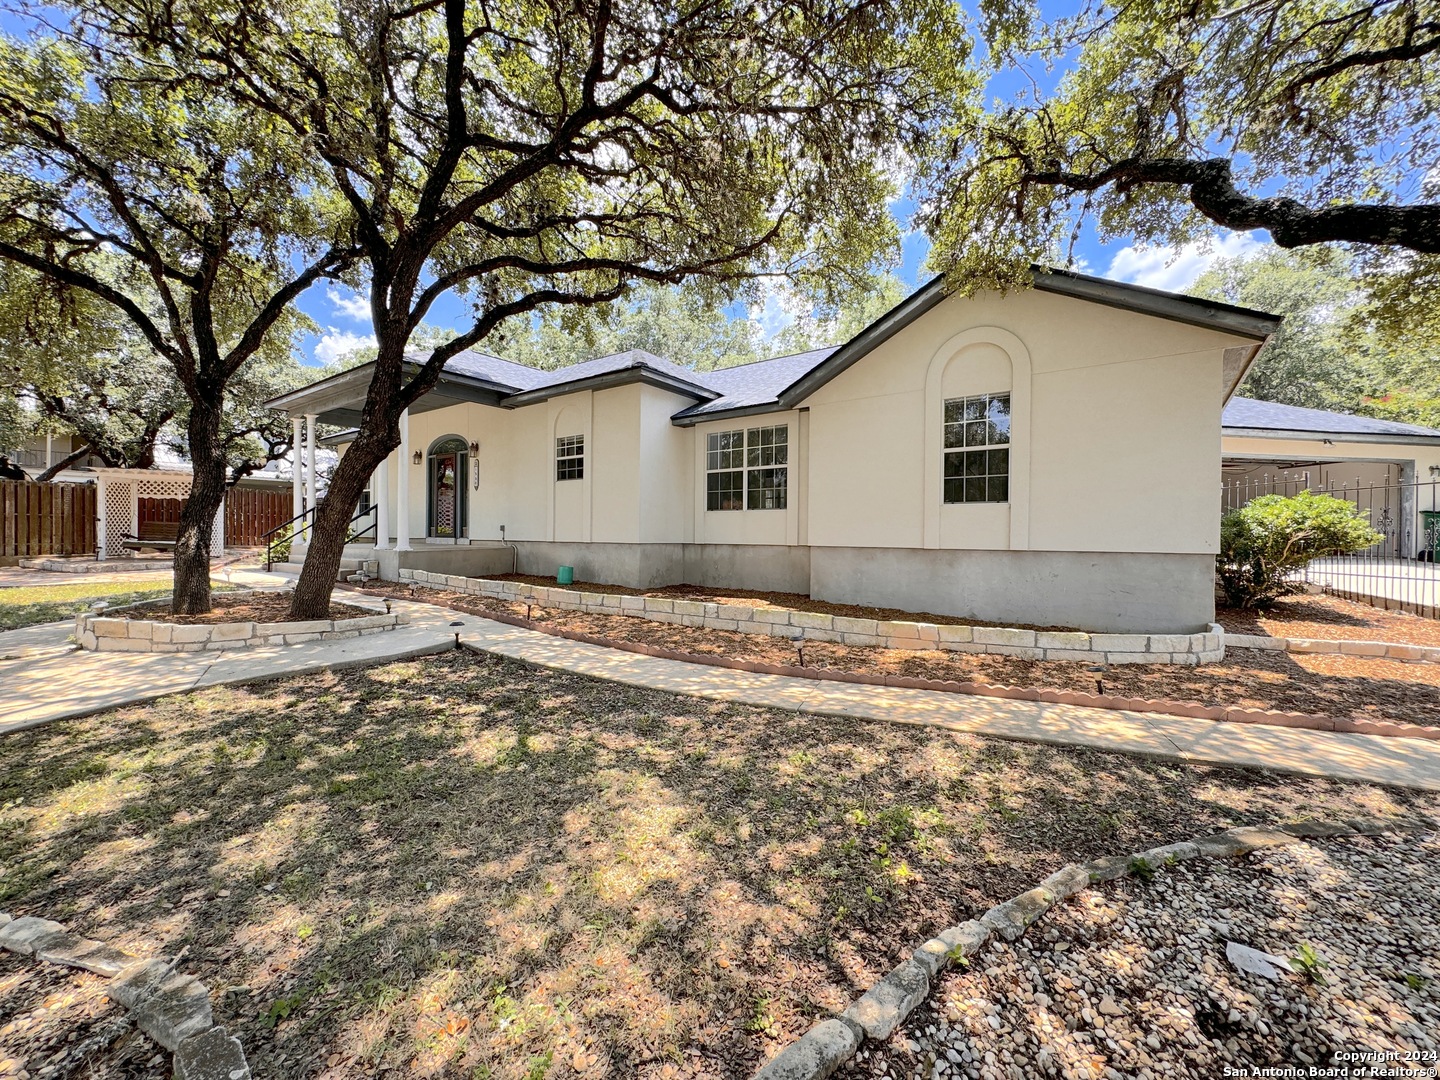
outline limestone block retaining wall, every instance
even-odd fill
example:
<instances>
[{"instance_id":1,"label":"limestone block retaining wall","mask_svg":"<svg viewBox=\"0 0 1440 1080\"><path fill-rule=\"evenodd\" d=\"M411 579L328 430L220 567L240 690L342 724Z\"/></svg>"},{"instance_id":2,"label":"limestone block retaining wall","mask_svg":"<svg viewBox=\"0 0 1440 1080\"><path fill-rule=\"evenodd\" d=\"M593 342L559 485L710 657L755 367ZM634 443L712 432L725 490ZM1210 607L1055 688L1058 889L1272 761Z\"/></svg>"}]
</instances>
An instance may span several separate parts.
<instances>
[{"instance_id":1,"label":"limestone block retaining wall","mask_svg":"<svg viewBox=\"0 0 1440 1080\"><path fill-rule=\"evenodd\" d=\"M1311 639L1276 637L1257 635L1227 634L1226 641L1231 647L1302 653L1332 654L1417 662L1440 663L1440 648L1417 645L1374 641Z\"/></svg>"},{"instance_id":2,"label":"limestone block retaining wall","mask_svg":"<svg viewBox=\"0 0 1440 1080\"><path fill-rule=\"evenodd\" d=\"M1152 635L1038 631L1018 629L854 618L775 607L760 608L692 600L587 592L555 586L536 586L522 582L458 576L401 568L400 579L517 603L609 615L622 615L690 626L892 649L933 650L1008 655L1034 660L1059 660L1114 664L1167 663L1194 665L1223 660L1225 643L1223 628L1213 623L1205 633Z\"/></svg>"},{"instance_id":3,"label":"limestone block retaining wall","mask_svg":"<svg viewBox=\"0 0 1440 1080\"><path fill-rule=\"evenodd\" d=\"M344 619L269 623L243 622L208 624L181 624L135 618L109 617L91 611L75 616L75 639L81 648L98 651L169 652L189 652L299 643L313 641L352 638L383 632L408 622L408 616L398 612Z\"/></svg>"}]
</instances>

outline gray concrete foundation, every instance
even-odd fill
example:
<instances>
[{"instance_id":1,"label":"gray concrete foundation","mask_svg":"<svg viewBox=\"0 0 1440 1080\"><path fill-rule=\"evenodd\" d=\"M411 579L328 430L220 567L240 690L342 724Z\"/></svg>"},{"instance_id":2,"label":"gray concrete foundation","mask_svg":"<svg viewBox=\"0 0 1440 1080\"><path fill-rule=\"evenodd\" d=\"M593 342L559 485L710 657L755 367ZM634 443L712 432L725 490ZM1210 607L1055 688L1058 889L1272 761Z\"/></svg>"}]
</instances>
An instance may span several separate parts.
<instances>
[{"instance_id":1,"label":"gray concrete foundation","mask_svg":"<svg viewBox=\"0 0 1440 1080\"><path fill-rule=\"evenodd\" d=\"M811 551L810 596L832 602L931 612L973 621L1068 627L1102 633L1193 633L1205 630L1214 619L1214 556L1199 554L1114 553L813 547Z\"/></svg>"},{"instance_id":2,"label":"gray concrete foundation","mask_svg":"<svg viewBox=\"0 0 1440 1080\"><path fill-rule=\"evenodd\" d=\"M495 543L453 546L421 546L410 552L374 551L382 579L397 580L401 568L472 577L509 573L513 564L520 573L553 578L560 565L574 566L575 580L640 588L680 584L806 594L823 601L933 613L977 622L1067 627L1099 633L1189 634L1206 631L1214 616L1214 558L1201 554L1108 553L671 544L631 544L518 541L511 545Z\"/></svg>"}]
</instances>

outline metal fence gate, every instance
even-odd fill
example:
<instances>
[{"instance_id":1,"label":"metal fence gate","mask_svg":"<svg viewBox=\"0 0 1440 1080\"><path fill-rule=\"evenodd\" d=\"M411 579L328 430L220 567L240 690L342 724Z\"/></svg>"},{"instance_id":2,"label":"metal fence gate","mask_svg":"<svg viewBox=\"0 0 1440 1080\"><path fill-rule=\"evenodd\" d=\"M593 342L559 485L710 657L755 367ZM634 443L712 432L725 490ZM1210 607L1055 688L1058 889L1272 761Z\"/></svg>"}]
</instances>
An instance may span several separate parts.
<instances>
[{"instance_id":1,"label":"metal fence gate","mask_svg":"<svg viewBox=\"0 0 1440 1080\"><path fill-rule=\"evenodd\" d=\"M1431 618L1440 617L1440 477L1418 482L1387 473L1382 482L1340 481L1313 482L1310 471L1300 470L1222 481L1222 514L1266 494L1293 495L1305 489L1328 494L1350 503L1384 539L1356 554L1315 559L1300 572L1304 583L1320 587L1328 593L1390 609L1404 610Z\"/></svg>"}]
</instances>

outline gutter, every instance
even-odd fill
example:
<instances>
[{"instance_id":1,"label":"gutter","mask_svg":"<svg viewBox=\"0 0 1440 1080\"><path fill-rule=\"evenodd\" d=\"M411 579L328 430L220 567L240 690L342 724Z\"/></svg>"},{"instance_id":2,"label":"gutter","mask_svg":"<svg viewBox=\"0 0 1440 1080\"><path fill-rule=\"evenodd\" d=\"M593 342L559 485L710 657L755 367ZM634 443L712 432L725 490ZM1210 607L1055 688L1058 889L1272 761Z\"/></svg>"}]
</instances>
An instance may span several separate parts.
<instances>
[{"instance_id":1,"label":"gutter","mask_svg":"<svg viewBox=\"0 0 1440 1080\"><path fill-rule=\"evenodd\" d=\"M1362 443L1396 445L1440 445L1440 436L1343 432L1331 432L1254 428L1243 428L1222 426L1222 437L1270 439L1275 440L1287 439L1305 441L1319 441L1333 443Z\"/></svg>"}]
</instances>

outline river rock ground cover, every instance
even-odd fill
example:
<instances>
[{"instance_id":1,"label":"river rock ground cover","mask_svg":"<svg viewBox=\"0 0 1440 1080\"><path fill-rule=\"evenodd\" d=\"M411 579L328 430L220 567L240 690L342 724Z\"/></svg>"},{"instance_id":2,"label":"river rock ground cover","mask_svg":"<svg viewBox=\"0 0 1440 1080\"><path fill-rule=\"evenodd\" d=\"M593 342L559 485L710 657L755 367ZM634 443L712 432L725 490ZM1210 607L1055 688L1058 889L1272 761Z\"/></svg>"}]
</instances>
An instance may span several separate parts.
<instances>
[{"instance_id":1,"label":"river rock ground cover","mask_svg":"<svg viewBox=\"0 0 1440 1080\"><path fill-rule=\"evenodd\" d=\"M1150 881L1137 878L1096 886L1059 905L1014 944L996 943L966 969L942 976L930 999L887 1044L863 1051L840 1075L850 1078L948 1077L997 1080L1060 1076L1068 1080L1191 1078L1202 1080L1263 1069L1349 1068L1352 1076L1368 1054L1384 1068L1435 1069L1440 1048L1440 837L1431 835L1315 840L1228 860L1200 859L1158 872ZM1295 962L1275 980L1238 970L1225 956L1231 940Z\"/></svg>"}]
</instances>

